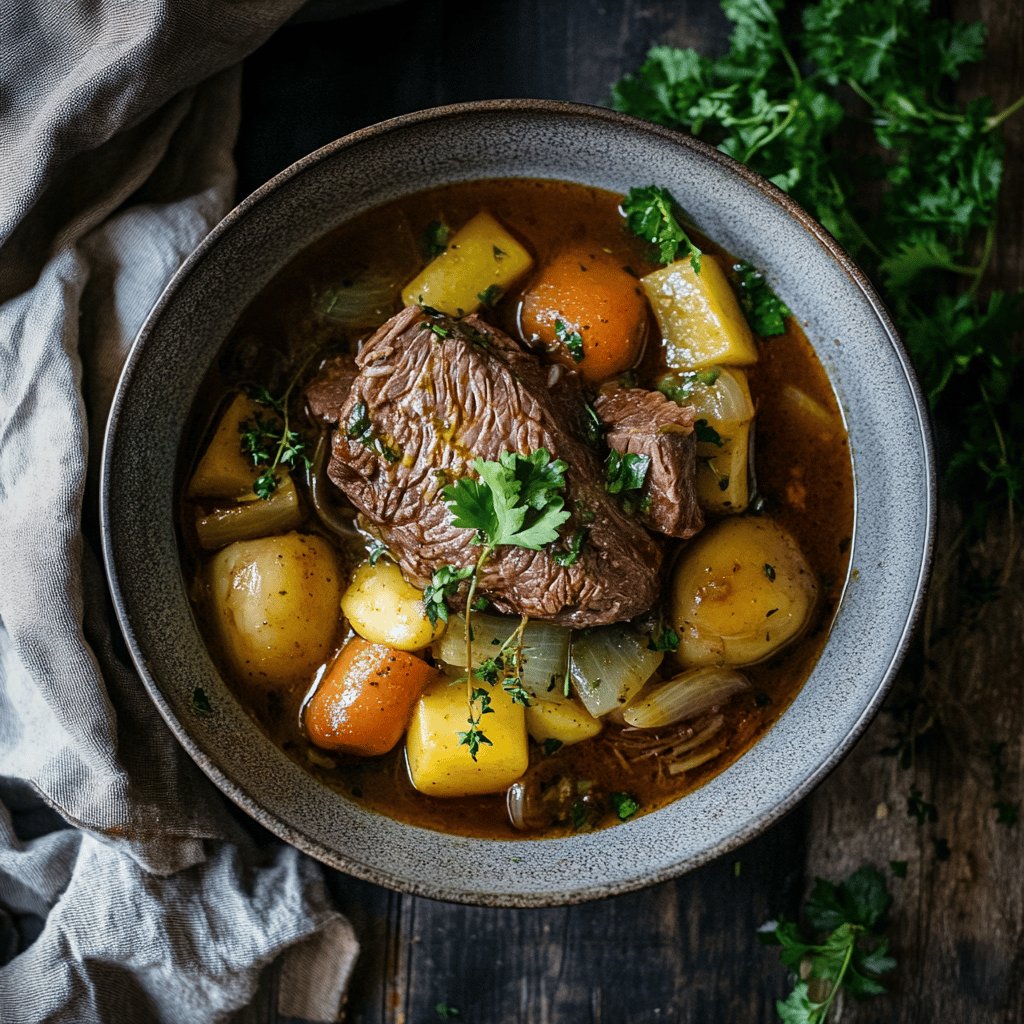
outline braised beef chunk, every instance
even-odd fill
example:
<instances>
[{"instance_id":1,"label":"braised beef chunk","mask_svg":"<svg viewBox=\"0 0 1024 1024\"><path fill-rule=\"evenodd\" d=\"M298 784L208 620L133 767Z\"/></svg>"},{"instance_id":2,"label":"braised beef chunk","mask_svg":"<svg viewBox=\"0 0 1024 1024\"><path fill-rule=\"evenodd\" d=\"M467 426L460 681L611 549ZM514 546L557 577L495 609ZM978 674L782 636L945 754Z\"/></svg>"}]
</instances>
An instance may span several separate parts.
<instances>
[{"instance_id":1,"label":"braised beef chunk","mask_svg":"<svg viewBox=\"0 0 1024 1024\"><path fill-rule=\"evenodd\" d=\"M695 414L693 407L682 407L659 392L630 388L611 387L602 389L594 404L595 411L607 428L606 441L609 447L619 452L650 456L644 494L651 499L643 514L645 522L654 530L673 537L690 538L704 526L704 519L695 492L696 441L693 429Z\"/></svg>"},{"instance_id":2,"label":"braised beef chunk","mask_svg":"<svg viewBox=\"0 0 1024 1024\"><path fill-rule=\"evenodd\" d=\"M562 406L572 392L549 380L549 369L505 335L473 315L457 321L410 306L388 321L365 343L356 360L360 371L336 414L329 474L395 555L407 579L422 588L443 565L472 566L480 551L472 531L455 527L440 491L450 482L471 474L472 459L497 460L505 450L525 454L543 448L567 463L565 505L572 513L555 548L568 548L575 532L586 531L579 557L570 566L558 565L550 550L533 551L507 546L498 548L482 569L478 589L497 611L584 627L628 619L650 608L657 596L662 550L637 519L625 515L604 488L599 456L565 424L571 420Z\"/></svg>"},{"instance_id":3,"label":"braised beef chunk","mask_svg":"<svg viewBox=\"0 0 1024 1024\"><path fill-rule=\"evenodd\" d=\"M331 358L325 362L316 378L306 389L306 401L311 414L328 425L336 424L341 409L358 374L349 356Z\"/></svg>"}]
</instances>

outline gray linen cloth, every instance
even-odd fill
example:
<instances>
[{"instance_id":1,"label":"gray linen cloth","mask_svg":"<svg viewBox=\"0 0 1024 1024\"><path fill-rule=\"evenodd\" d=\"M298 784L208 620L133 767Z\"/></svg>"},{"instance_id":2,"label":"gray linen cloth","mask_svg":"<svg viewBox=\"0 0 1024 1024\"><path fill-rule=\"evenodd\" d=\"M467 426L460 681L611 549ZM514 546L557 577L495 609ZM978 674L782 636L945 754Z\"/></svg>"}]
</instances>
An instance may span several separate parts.
<instances>
[{"instance_id":1,"label":"gray linen cloth","mask_svg":"<svg viewBox=\"0 0 1024 1024\"><path fill-rule=\"evenodd\" d=\"M276 963L279 1014L301 1020L337 1020L357 947L348 923L329 907L319 867L287 846L250 839L162 723L132 669L113 620L96 548L96 471L108 404L132 339L175 268L230 206L235 181L231 153L238 125L239 62L299 6L299 0L104 0L78 4L16 0L0 12L0 613L0 1021L224 1021L252 998L263 967Z\"/></svg>"}]
</instances>

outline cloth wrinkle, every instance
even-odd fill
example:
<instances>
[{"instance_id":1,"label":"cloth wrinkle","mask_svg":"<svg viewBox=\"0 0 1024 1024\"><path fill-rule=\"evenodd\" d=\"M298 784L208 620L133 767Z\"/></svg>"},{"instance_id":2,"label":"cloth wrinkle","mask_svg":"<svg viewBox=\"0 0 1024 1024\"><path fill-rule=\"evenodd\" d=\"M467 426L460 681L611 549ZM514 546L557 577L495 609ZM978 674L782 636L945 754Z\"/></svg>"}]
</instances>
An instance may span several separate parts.
<instances>
[{"instance_id":1,"label":"cloth wrinkle","mask_svg":"<svg viewBox=\"0 0 1024 1024\"><path fill-rule=\"evenodd\" d=\"M5 1023L145 1021L197 1024L230 1020L251 1001L264 969L276 970L278 1011L295 1021L338 1021L358 946L350 925L330 905L319 865L242 821L176 742L143 688L119 634L98 553L97 478L107 410L132 341L174 271L232 205L235 181L232 151L239 124L240 62L301 5L296 0L103 0L75 7L38 0L17 0L0 20L0 352L0 550L4 551L5 586L0 589L0 1019Z\"/></svg>"}]
</instances>

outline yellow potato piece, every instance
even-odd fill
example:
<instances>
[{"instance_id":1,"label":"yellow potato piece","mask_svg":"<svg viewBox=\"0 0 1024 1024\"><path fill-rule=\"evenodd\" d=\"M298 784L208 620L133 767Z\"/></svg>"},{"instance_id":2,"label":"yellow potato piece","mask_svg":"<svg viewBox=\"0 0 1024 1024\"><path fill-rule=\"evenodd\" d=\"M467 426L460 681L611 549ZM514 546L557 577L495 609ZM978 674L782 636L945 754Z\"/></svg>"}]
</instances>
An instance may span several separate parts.
<instances>
[{"instance_id":1,"label":"yellow potato piece","mask_svg":"<svg viewBox=\"0 0 1024 1024\"><path fill-rule=\"evenodd\" d=\"M432 627L424 612L423 594L405 580L398 566L392 562L381 559L375 566L365 562L357 568L341 600L342 610L355 631L367 641L406 651L418 651L427 647L444 633L445 625L440 621Z\"/></svg>"},{"instance_id":2,"label":"yellow potato piece","mask_svg":"<svg viewBox=\"0 0 1024 1024\"><path fill-rule=\"evenodd\" d=\"M453 316L460 316L478 310L483 303L480 296L493 287L500 290L498 294L508 291L515 281L529 270L534 261L526 249L489 213L482 211L465 224L451 239L446 250L438 256L403 289L402 298L406 305L426 305Z\"/></svg>"},{"instance_id":3,"label":"yellow potato piece","mask_svg":"<svg viewBox=\"0 0 1024 1024\"><path fill-rule=\"evenodd\" d=\"M468 730L469 709L466 685L445 678L427 687L416 704L406 738L406 758L412 784L419 792L436 797L456 797L483 794L502 791L525 772L529 760L527 735L523 707L512 700L499 684L490 687L492 713L482 715L480 727L492 745L481 744L476 761L472 759L468 747L459 743L458 733Z\"/></svg>"},{"instance_id":4,"label":"yellow potato piece","mask_svg":"<svg viewBox=\"0 0 1024 1024\"><path fill-rule=\"evenodd\" d=\"M213 437L198 464L188 485L187 496L193 498L237 499L254 496L252 492L253 483L259 472L250 459L242 453L240 424L253 418L261 412L257 403L240 392L235 396L222 417ZM268 411L262 410L265 416Z\"/></svg>"},{"instance_id":5,"label":"yellow potato piece","mask_svg":"<svg viewBox=\"0 0 1024 1024\"><path fill-rule=\"evenodd\" d=\"M548 739L559 740L565 747L599 735L603 724L572 699L564 699L556 702L548 700L532 702L525 710L526 727L529 734L535 741L541 743Z\"/></svg>"},{"instance_id":6,"label":"yellow potato piece","mask_svg":"<svg viewBox=\"0 0 1024 1024\"><path fill-rule=\"evenodd\" d=\"M696 369L719 364L743 366L754 364L758 357L755 340L726 276L715 257L705 254L701 260L701 273L696 275L688 259L677 261L640 279L661 329L668 366L677 369Z\"/></svg>"},{"instance_id":7,"label":"yellow potato piece","mask_svg":"<svg viewBox=\"0 0 1024 1024\"><path fill-rule=\"evenodd\" d=\"M811 569L792 537L768 517L726 518L703 532L684 551L671 584L671 622L680 639L677 657L682 664L692 666L721 664L739 667L763 661L797 637L808 623L817 595L817 583Z\"/></svg>"},{"instance_id":8,"label":"yellow potato piece","mask_svg":"<svg viewBox=\"0 0 1024 1024\"><path fill-rule=\"evenodd\" d=\"M208 595L221 650L241 679L271 686L305 685L330 653L338 633L341 580L336 556L330 544L321 537L291 533L230 544L211 559L207 569Z\"/></svg>"}]
</instances>

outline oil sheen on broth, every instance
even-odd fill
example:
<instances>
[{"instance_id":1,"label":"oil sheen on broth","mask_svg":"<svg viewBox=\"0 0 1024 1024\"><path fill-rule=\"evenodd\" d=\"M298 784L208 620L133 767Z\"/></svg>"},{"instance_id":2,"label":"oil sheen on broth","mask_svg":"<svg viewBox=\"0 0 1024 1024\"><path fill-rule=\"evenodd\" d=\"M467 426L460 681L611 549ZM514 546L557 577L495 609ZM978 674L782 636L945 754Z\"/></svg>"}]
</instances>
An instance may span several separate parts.
<instances>
[{"instance_id":1,"label":"oil sheen on broth","mask_svg":"<svg viewBox=\"0 0 1024 1024\"><path fill-rule=\"evenodd\" d=\"M658 537L665 551L659 604L632 624L645 647L672 645L672 585L693 546L724 522L765 524L795 540L817 587L808 621L798 638L766 659L736 667L745 682L683 721L646 729L630 728L617 707L595 737L574 743L529 741L529 765L515 792L439 798L419 792L411 785L404 740L382 755L358 756L316 746L310 739L303 712L322 677L355 634L339 612L327 655L308 665L295 658L295 675L269 686L246 675L218 620L210 566L238 551L243 564L248 540L225 546L241 516L263 512L255 494L195 485L196 475L211 472L202 459L237 394L262 387L278 399L287 392L288 426L306 446L276 476L286 484L275 492L281 525L266 532L299 533L299 559L326 544L334 557L325 592L341 595L372 543L356 530L355 511L327 478L322 459L314 467L320 503L327 501L342 524L340 533L314 511L303 456L312 456L325 427L310 416L303 390L326 360L344 363L375 330L402 308L401 291L441 252L460 228L485 211L529 253L531 265L507 290L484 293L483 319L519 342L537 342L530 290L569 253L584 253L594 261L580 272L603 268L634 281L661 270L652 245L628 231L620 206L623 197L573 183L518 179L464 183L413 195L359 216L305 251L271 281L241 317L202 389L186 432L179 468L181 553L198 620L210 649L239 700L277 744L323 783L388 816L437 830L484 837L547 836L600 827L655 809L697 788L743 754L778 718L804 683L824 644L846 580L852 523L852 478L845 429L827 377L793 316L786 317L784 333L756 340L756 361L742 366L757 418L746 509L705 506L706 529L690 540ZM720 388L733 369L690 371L668 364L673 356L650 306L643 303L643 357L613 377L627 387L670 390L673 381L685 388ZM263 406L229 427L249 445L247 491L277 450L282 407ZM723 495L727 492L712 418L702 417L697 428L697 472L714 472ZM655 686L709 661L704 654L684 667L670 650L633 705ZM739 292L732 260L709 240L696 236L697 242ZM222 535L200 541L196 522L218 520L228 503ZM561 349L536 355L579 371L588 368ZM430 647L416 655L399 652L395 672L433 658ZM557 338L571 343L578 319L558 323ZM271 426L266 436L249 437L258 421ZM573 634L581 644L601 631L584 629ZM626 511L640 516L641 488ZM765 631L770 633L774 608L766 609ZM773 576L775 569L766 559L759 571ZM587 381L586 396L593 401L596 385ZM605 471L605 451L595 456Z\"/></svg>"}]
</instances>

